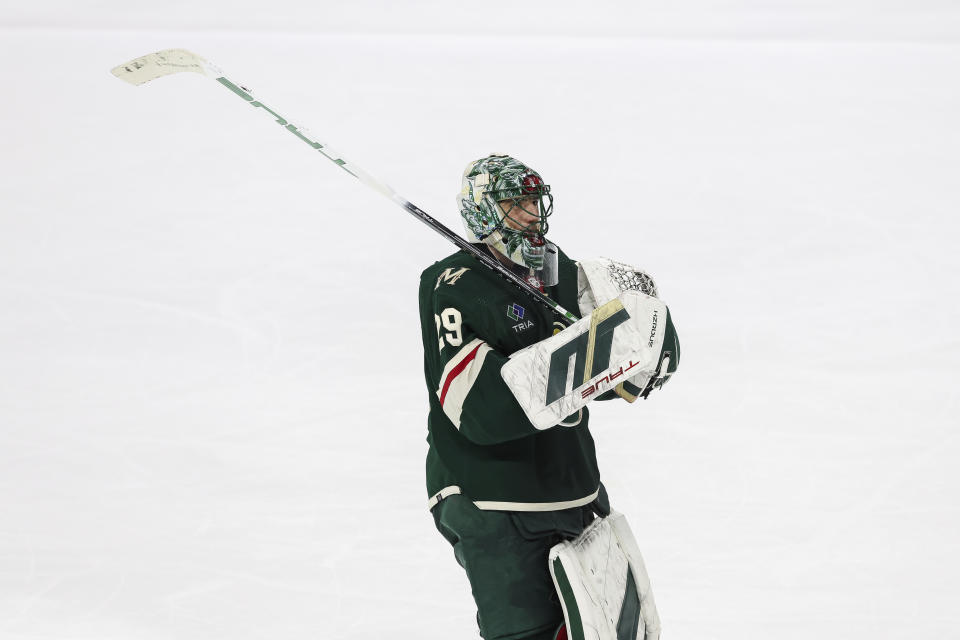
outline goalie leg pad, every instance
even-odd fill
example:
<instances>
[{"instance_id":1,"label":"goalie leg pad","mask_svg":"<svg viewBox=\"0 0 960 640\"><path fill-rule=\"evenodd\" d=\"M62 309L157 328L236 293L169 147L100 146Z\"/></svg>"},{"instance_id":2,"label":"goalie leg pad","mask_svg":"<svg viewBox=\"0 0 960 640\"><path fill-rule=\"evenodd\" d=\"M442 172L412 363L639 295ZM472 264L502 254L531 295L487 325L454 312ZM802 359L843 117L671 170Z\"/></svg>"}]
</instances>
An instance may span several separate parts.
<instances>
[{"instance_id":1,"label":"goalie leg pad","mask_svg":"<svg viewBox=\"0 0 960 640\"><path fill-rule=\"evenodd\" d=\"M660 635L660 622L645 566L637 544L623 515L613 511L608 517L596 519L577 539L554 545L549 555L549 568L563 608L569 640L658 640Z\"/></svg>"}]
</instances>

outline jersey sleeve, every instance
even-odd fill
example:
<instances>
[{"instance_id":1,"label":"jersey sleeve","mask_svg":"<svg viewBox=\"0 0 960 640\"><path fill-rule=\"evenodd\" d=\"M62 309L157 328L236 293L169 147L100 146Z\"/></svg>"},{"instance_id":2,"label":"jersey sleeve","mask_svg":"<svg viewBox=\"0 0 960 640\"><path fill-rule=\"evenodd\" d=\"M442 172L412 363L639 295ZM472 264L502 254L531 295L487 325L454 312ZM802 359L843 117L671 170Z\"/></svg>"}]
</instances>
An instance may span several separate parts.
<instances>
[{"instance_id":1,"label":"jersey sleeve","mask_svg":"<svg viewBox=\"0 0 960 640\"><path fill-rule=\"evenodd\" d=\"M488 341L489 312L484 309L482 301L460 293L456 288L441 284L441 288L421 294L421 322L432 324L436 331L432 333L424 326L424 346L428 382L445 416L464 437L477 444L490 445L523 437L539 432L529 421L499 372L508 358L493 348Z\"/></svg>"}]
</instances>

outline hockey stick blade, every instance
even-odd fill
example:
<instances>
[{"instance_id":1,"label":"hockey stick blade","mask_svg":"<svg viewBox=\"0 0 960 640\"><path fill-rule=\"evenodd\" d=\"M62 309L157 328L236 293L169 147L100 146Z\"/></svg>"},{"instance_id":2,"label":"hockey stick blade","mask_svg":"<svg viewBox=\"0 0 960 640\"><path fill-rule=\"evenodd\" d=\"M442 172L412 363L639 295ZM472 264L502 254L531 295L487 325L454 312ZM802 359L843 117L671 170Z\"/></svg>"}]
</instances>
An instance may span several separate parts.
<instances>
[{"instance_id":1,"label":"hockey stick blade","mask_svg":"<svg viewBox=\"0 0 960 640\"><path fill-rule=\"evenodd\" d=\"M169 49L149 54L120 65L112 69L111 73L118 78L133 85L140 85L163 76L184 72L194 72L214 78L220 75L219 70L203 58L193 53L183 49Z\"/></svg>"}]
</instances>

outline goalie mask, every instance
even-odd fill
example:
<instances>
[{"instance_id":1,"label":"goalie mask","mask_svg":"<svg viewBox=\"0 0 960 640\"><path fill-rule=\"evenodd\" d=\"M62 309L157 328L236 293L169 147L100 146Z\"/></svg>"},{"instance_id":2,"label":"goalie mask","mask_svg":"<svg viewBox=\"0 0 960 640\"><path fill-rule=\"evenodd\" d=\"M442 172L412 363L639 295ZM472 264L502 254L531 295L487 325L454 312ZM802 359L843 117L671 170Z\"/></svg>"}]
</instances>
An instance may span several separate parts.
<instances>
[{"instance_id":1,"label":"goalie mask","mask_svg":"<svg viewBox=\"0 0 960 640\"><path fill-rule=\"evenodd\" d=\"M469 164L463 174L462 189L457 199L459 210L465 224L467 239L470 243L482 242L495 249L514 263L532 269L543 283L549 286L556 283L556 247L544 239L548 228L547 218L552 212L553 200L548 187L537 172L510 156L502 155L491 155Z\"/></svg>"}]
</instances>

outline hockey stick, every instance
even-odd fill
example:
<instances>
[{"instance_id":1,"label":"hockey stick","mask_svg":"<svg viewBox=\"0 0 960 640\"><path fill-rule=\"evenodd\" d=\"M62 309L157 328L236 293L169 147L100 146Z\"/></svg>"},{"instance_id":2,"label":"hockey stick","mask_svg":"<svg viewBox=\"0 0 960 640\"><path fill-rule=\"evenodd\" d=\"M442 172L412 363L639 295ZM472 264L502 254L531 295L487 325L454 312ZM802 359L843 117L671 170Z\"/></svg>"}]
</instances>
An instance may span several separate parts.
<instances>
[{"instance_id":1,"label":"hockey stick","mask_svg":"<svg viewBox=\"0 0 960 640\"><path fill-rule=\"evenodd\" d=\"M397 193L386 184L370 175L325 144L314 141L301 129L252 96L249 89L228 79L221 70L203 58L183 49L171 49L149 54L113 68L111 72L118 78L134 85L139 85L164 76L181 72L195 72L214 80L241 98L253 107L262 109L275 118L278 124L369 187L380 193L402 207L432 229L472 255L488 268L494 271L531 296L544 306L558 314L567 325L573 324L578 318L563 308L490 255L479 250L457 234Z\"/></svg>"}]
</instances>

